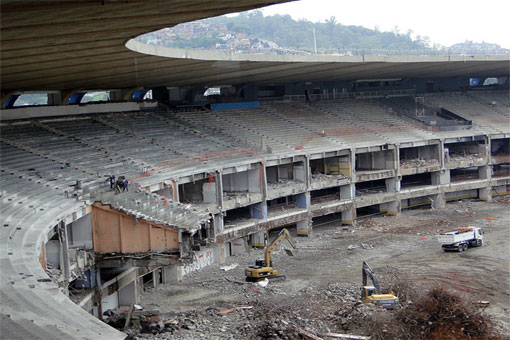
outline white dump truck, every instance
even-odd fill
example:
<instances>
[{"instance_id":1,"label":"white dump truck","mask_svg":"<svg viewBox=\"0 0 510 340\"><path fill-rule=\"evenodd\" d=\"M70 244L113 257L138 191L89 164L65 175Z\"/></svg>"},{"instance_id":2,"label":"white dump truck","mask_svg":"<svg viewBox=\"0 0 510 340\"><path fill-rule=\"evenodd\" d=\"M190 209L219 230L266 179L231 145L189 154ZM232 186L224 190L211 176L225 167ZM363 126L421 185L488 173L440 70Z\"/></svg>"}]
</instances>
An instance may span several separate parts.
<instances>
[{"instance_id":1,"label":"white dump truck","mask_svg":"<svg viewBox=\"0 0 510 340\"><path fill-rule=\"evenodd\" d=\"M461 252L467 250L468 247L478 247L482 246L483 240L483 232L482 228L471 226L467 227L462 227L452 231L444 232L439 233L438 237L438 241L442 246L443 251L456 251Z\"/></svg>"}]
</instances>

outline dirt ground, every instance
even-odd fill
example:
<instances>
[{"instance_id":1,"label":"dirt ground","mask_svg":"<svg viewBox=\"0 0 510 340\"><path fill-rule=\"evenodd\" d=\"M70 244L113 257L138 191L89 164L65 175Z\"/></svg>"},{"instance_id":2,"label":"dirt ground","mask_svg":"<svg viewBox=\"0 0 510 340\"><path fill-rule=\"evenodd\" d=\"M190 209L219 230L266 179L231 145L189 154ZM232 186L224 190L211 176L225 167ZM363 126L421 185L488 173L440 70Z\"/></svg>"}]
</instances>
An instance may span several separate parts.
<instances>
[{"instance_id":1,"label":"dirt ground","mask_svg":"<svg viewBox=\"0 0 510 340\"><path fill-rule=\"evenodd\" d=\"M270 281L265 289L254 283L244 283L244 267L254 264L256 258L263 258L263 251L254 249L247 254L228 258L225 264L216 264L188 276L179 285L161 285L155 288L147 288L141 298L141 305L147 310L159 309L166 324L165 332L153 335L131 331L138 339L299 339L297 332L304 330L319 336L328 332L348 333L361 335L368 334L366 319L370 318L375 307L360 303L361 267L363 259L369 263L384 286L405 282L418 291L437 285L442 285L461 294L470 300L488 300L491 304L483 310L506 334L510 334L510 246L510 215L508 202L496 201L488 203L475 201L461 201L447 204L446 208L440 210L420 209L403 211L401 215L392 217L378 216L358 220L355 226L341 226L339 221L331 221L315 227L312 237L295 237L295 230L291 230L297 246L293 256L288 256L282 248L290 248L285 240L272 255L274 265L287 279L282 281ZM484 243L482 247L470 249L463 253L443 252L436 238L437 232L470 225L484 227ZM238 263L236 268L225 272L219 268ZM224 314L218 313L233 307L243 307Z\"/></svg>"}]
</instances>

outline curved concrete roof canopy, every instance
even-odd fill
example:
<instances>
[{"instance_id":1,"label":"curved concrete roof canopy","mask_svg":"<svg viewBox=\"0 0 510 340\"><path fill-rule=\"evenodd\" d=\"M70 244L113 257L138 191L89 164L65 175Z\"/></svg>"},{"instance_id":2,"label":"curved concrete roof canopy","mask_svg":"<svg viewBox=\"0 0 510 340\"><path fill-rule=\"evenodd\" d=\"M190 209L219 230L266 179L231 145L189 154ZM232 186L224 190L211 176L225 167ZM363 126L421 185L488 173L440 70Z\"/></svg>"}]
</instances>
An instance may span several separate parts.
<instances>
[{"instance_id":1,"label":"curved concrete roof canopy","mask_svg":"<svg viewBox=\"0 0 510 340\"><path fill-rule=\"evenodd\" d=\"M160 68L150 71L138 72L138 78L156 85L159 80L175 86L206 84L225 84L265 83L342 80L407 78L467 76L499 76L508 74L510 57L506 56L332 56L310 55L302 56L290 55L235 54L227 52L176 49L142 43L133 39L126 44L129 49L152 56L153 65L160 65ZM179 63L178 67L166 68L166 64Z\"/></svg>"},{"instance_id":2,"label":"curved concrete roof canopy","mask_svg":"<svg viewBox=\"0 0 510 340\"><path fill-rule=\"evenodd\" d=\"M96 1L56 1L50 0L28 1L2 0L1 5L1 92L39 90L111 89L143 87L259 83L422 77L449 76L491 76L508 75L509 57L486 56L442 57L387 57L375 56L353 57L317 56L282 56L235 54L194 50L179 50L147 45L130 39L144 33L180 23L232 12L245 10L288 0L229 0L214 2L202 0L170 1L166 0Z\"/></svg>"},{"instance_id":3,"label":"curved concrete roof canopy","mask_svg":"<svg viewBox=\"0 0 510 340\"><path fill-rule=\"evenodd\" d=\"M0 71L2 92L21 90L42 90L124 88L169 83L158 78L139 78L138 73L145 74L160 68L174 72L173 68L188 67L188 62L181 66L180 61L172 60L163 62L148 56L133 52L125 47L125 43L130 39L145 33L186 22L224 14L252 9L277 3L287 2L292 0L226 0L218 1L196 0L79 0L67 1L45 0L1 0L0 20L1 34L0 39L1 49L0 54L1 64Z\"/></svg>"}]
</instances>

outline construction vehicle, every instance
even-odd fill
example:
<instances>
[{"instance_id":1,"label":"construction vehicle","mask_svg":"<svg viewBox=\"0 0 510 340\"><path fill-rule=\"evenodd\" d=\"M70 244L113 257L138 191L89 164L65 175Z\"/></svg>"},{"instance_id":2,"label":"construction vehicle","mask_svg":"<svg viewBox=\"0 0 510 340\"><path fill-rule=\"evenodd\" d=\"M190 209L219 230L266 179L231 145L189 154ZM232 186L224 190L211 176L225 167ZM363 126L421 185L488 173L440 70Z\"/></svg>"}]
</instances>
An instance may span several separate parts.
<instances>
[{"instance_id":1,"label":"construction vehicle","mask_svg":"<svg viewBox=\"0 0 510 340\"><path fill-rule=\"evenodd\" d=\"M366 261L363 261L362 268L363 285L361 289L361 293L362 301L366 303L372 303L383 307L387 309L393 309L397 306L399 302L399 298L394 295L390 286L388 294L382 294L380 289L379 282L377 277L371 268ZM370 278L373 284L372 286L367 285L367 277L371 277Z\"/></svg>"},{"instance_id":2,"label":"construction vehicle","mask_svg":"<svg viewBox=\"0 0 510 340\"><path fill-rule=\"evenodd\" d=\"M445 251L456 251L461 252L467 250L468 247L478 247L482 246L483 242L483 232L482 228L472 226L466 227L458 228L452 231L444 232L439 233L438 238L438 242L441 243L442 249Z\"/></svg>"},{"instance_id":3,"label":"construction vehicle","mask_svg":"<svg viewBox=\"0 0 510 340\"><path fill-rule=\"evenodd\" d=\"M284 228L279 234L265 250L265 258L256 260L255 266L248 266L245 270L246 281L250 281L255 282L266 278L270 279L275 278L286 278L283 276L278 276L278 271L272 267L271 254L277 247L282 240L287 239L290 245L296 250L296 246L292 239L288 230ZM292 251L285 249L285 250L288 255L293 256Z\"/></svg>"}]
</instances>

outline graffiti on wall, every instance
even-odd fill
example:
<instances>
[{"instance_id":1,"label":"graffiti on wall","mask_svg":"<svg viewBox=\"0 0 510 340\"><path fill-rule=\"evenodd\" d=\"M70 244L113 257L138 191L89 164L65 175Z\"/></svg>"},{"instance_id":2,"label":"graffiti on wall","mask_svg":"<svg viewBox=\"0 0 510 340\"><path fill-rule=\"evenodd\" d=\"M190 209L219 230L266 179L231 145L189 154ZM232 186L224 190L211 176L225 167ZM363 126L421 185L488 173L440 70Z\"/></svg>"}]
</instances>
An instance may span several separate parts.
<instances>
[{"instance_id":1,"label":"graffiti on wall","mask_svg":"<svg viewBox=\"0 0 510 340\"><path fill-rule=\"evenodd\" d=\"M182 275L183 277L193 272L198 271L202 269L207 266L211 265L213 262L213 256L211 250L206 250L208 251L205 251L194 254L193 258L193 262L186 264L182 267Z\"/></svg>"}]
</instances>

